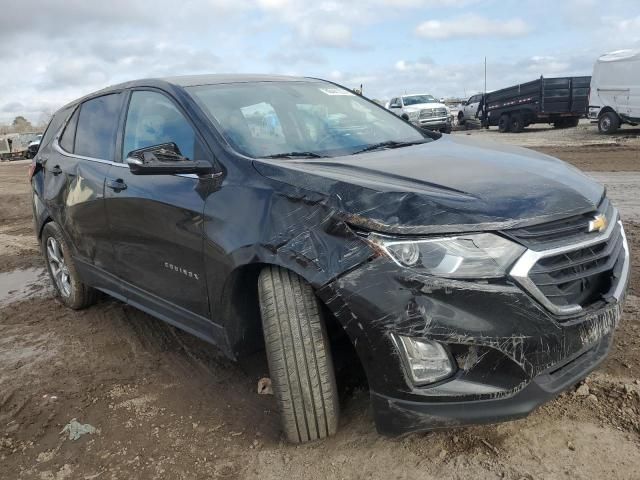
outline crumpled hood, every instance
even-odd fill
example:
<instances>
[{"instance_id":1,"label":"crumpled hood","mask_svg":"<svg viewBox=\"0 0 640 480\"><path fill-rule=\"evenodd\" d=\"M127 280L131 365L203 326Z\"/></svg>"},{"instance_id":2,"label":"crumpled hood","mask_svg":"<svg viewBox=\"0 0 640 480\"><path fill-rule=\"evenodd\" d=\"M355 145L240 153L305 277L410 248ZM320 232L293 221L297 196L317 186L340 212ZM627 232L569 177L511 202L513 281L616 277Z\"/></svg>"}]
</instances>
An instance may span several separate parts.
<instances>
[{"instance_id":1,"label":"crumpled hood","mask_svg":"<svg viewBox=\"0 0 640 480\"><path fill-rule=\"evenodd\" d=\"M359 227L386 233L411 234L498 230L529 225L587 212L596 208L605 192L603 187L575 168L555 158L526 149L451 135L446 135L426 144L326 159L254 160L255 168L264 176L316 194L313 201L320 202L334 209L350 223Z\"/></svg>"}]
</instances>

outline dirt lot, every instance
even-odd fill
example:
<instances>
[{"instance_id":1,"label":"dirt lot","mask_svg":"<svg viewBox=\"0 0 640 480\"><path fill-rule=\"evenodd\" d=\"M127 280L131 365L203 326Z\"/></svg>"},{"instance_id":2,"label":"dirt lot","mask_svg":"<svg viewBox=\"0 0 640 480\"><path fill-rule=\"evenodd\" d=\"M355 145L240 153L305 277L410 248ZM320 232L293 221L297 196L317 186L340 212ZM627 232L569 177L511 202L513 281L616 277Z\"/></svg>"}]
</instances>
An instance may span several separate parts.
<instances>
[{"instance_id":1,"label":"dirt lot","mask_svg":"<svg viewBox=\"0 0 640 480\"><path fill-rule=\"evenodd\" d=\"M266 363L260 355L236 365L226 360L214 348L117 301L104 298L95 306L77 313L66 309L53 299L31 229L29 189L26 181L27 163L0 164L0 298L0 479L257 478L261 479L292 478L390 478L405 479L466 478L547 479L638 478L640 456L640 279L634 274L625 314L609 359L579 390L568 392L523 420L497 425L412 435L401 439L387 439L376 434L368 408L366 389L360 389L343 395L343 414L338 435L324 442L295 447L282 441L273 396L256 394L256 381L267 374ZM549 142L541 150L569 161L606 182L615 201L625 206L622 210L633 252L640 252L640 207L636 206L640 176L640 145L634 137L605 145L559 146ZM73 440L59 432L73 419L94 426L96 431ZM640 255L633 254L635 272L640 271ZM493 137L493 132L474 134ZM610 171L629 172L618 176Z\"/></svg>"}]
</instances>

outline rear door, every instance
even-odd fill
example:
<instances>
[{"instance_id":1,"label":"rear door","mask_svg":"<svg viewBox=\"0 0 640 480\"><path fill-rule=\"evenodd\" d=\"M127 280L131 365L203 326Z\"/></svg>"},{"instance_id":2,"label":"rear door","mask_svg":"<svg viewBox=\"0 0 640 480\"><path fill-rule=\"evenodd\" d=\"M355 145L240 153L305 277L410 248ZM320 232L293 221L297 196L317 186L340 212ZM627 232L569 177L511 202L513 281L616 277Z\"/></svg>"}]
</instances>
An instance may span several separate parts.
<instances>
[{"instance_id":1,"label":"rear door","mask_svg":"<svg viewBox=\"0 0 640 480\"><path fill-rule=\"evenodd\" d=\"M104 184L106 175L114 156L114 150L117 127L122 105L122 93L113 93L87 100L76 108L60 134L55 137L51 148L42 154L45 163L44 200L54 220L60 224L74 251L74 256L83 276L91 274L90 266L108 270L112 259L112 250L109 241L109 230L105 215L104 196ZM91 281L97 286L105 286L98 283Z\"/></svg>"},{"instance_id":2,"label":"rear door","mask_svg":"<svg viewBox=\"0 0 640 480\"><path fill-rule=\"evenodd\" d=\"M209 182L194 175L132 175L126 163L127 154L134 150L174 141L183 155L191 159L211 161L212 157L187 117L174 101L161 91L141 89L131 91L124 123L119 164L112 166L108 173L105 192L107 213L115 256L113 267L115 273L124 283L128 299L135 304L152 309L157 313L167 312L167 317L178 320L183 326L197 330L208 327L198 317L210 317L203 258L203 213Z\"/></svg>"}]
</instances>

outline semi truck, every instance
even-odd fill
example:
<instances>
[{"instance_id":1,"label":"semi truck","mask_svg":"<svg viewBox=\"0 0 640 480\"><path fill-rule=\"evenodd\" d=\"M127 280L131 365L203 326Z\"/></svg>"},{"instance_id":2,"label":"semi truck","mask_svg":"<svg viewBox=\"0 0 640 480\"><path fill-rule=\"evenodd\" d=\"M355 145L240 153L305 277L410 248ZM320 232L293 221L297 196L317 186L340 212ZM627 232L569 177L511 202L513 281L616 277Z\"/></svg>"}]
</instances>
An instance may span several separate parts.
<instances>
[{"instance_id":1,"label":"semi truck","mask_svg":"<svg viewBox=\"0 0 640 480\"><path fill-rule=\"evenodd\" d=\"M580 118L586 116L589 96L590 76L583 76L548 78L541 76L539 79L486 93L480 107L484 127L498 126L500 132L510 132L519 133L530 124L541 123L553 124L555 128L577 127Z\"/></svg>"}]
</instances>

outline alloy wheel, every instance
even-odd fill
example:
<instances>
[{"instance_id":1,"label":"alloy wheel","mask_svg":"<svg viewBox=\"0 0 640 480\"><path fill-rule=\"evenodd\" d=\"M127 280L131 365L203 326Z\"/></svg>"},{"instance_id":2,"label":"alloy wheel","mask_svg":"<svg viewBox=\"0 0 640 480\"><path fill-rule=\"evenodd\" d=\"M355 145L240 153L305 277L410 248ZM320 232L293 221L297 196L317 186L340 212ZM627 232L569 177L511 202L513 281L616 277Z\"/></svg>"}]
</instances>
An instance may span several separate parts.
<instances>
[{"instance_id":1,"label":"alloy wheel","mask_svg":"<svg viewBox=\"0 0 640 480\"><path fill-rule=\"evenodd\" d=\"M68 297L71 292L71 279L67 264L66 264L60 243L53 237L48 237L46 246L48 262L55 282L58 289L63 296Z\"/></svg>"}]
</instances>

